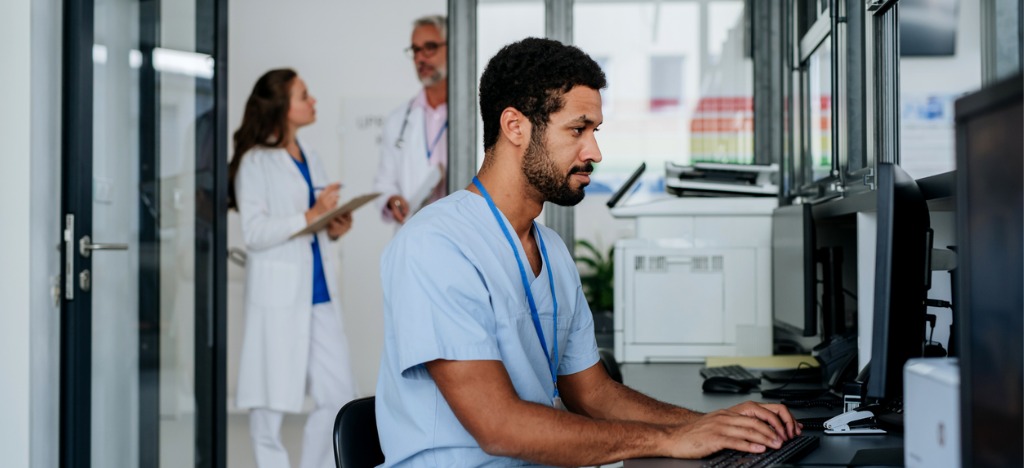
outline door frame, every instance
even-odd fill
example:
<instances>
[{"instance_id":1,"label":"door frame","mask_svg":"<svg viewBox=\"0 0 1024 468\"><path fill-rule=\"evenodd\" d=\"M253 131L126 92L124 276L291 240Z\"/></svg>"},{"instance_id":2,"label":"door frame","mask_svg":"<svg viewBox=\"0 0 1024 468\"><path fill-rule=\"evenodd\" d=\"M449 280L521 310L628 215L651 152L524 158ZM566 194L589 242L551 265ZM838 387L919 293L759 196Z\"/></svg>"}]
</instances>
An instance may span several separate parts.
<instances>
[{"instance_id":1,"label":"door frame","mask_svg":"<svg viewBox=\"0 0 1024 468\"><path fill-rule=\"evenodd\" d=\"M226 467L226 378L227 232L226 209L227 175L227 0L196 0L196 50L215 58L214 78L196 78L195 217L195 366L196 430L194 443L195 467ZM91 459L92 312L90 291L82 289L77 280L84 270L92 270L91 259L78 253L77 241L92 231L93 157L93 88L94 0L63 0L61 131L61 271L59 463L62 467L90 467ZM159 214L149 210L159 208L159 75L153 67L153 48L159 44L160 0L139 0L139 49L144 59L139 71L139 157L141 196L150 197L149 209L144 202L139 211L139 264L148 266L139 270L139 461L140 466L159 466L160 258L158 232Z\"/></svg>"},{"instance_id":2,"label":"door frame","mask_svg":"<svg viewBox=\"0 0 1024 468\"><path fill-rule=\"evenodd\" d=\"M63 7L62 71L61 218L59 224L63 230L61 237L62 291L60 329L60 357L59 462L62 467L88 466L91 458L90 436L91 398L91 340L87 339L91 329L91 293L81 290L74 280L85 269L91 269L91 259L78 254L73 247L75 241L92 226L92 124L93 104L92 97L93 79L92 46L94 42L94 6L92 0L65 0ZM71 174L90 174L88 178L72 177Z\"/></svg>"}]
</instances>

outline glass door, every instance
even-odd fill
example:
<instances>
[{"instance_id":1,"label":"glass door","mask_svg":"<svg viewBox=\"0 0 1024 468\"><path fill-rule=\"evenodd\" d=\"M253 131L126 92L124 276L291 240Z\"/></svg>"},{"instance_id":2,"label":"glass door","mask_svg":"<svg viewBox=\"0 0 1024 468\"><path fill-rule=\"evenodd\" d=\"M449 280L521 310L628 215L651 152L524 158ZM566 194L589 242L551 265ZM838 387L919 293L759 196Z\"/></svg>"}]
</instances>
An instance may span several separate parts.
<instances>
[{"instance_id":1,"label":"glass door","mask_svg":"<svg viewBox=\"0 0 1024 468\"><path fill-rule=\"evenodd\" d=\"M223 369L223 297L216 285L224 281L225 262L223 235L216 235L225 215L218 208L218 173L223 174L216 151L222 106L217 105L215 49L226 28L218 22L224 1L164 2L157 0L65 1L62 201L64 282L63 287L61 375L61 466L88 467L223 466Z\"/></svg>"}]
</instances>

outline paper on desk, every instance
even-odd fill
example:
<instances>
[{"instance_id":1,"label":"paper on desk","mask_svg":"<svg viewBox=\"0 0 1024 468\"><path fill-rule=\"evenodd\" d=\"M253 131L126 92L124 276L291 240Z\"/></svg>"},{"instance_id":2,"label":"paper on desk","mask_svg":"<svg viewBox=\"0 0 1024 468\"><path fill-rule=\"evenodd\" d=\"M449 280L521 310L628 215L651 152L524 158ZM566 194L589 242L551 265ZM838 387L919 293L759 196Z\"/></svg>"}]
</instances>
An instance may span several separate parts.
<instances>
[{"instance_id":1,"label":"paper on desk","mask_svg":"<svg viewBox=\"0 0 1024 468\"><path fill-rule=\"evenodd\" d=\"M353 211L379 196L381 194L376 192L356 197L321 216L301 230L291 235L290 239L303 235L317 232L325 228L333 218Z\"/></svg>"},{"instance_id":2,"label":"paper on desk","mask_svg":"<svg viewBox=\"0 0 1024 468\"><path fill-rule=\"evenodd\" d=\"M801 367L818 367L818 362L812 355L776 355L774 356L710 356L706 358L705 367L716 367L730 365L740 365L749 369L791 369Z\"/></svg>"}]
</instances>

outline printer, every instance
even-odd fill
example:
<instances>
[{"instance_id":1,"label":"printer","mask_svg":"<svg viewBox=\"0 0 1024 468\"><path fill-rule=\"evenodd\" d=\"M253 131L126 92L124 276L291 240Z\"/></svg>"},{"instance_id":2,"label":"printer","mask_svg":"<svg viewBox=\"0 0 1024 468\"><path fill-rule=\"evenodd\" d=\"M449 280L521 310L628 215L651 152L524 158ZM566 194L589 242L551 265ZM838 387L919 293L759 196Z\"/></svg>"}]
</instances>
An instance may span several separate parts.
<instances>
[{"instance_id":1,"label":"printer","mask_svg":"<svg viewBox=\"0 0 1024 468\"><path fill-rule=\"evenodd\" d=\"M667 162L665 182L667 191L677 195L762 196L777 197L779 192L778 183L778 165L749 165L714 163L696 163L692 165L683 165Z\"/></svg>"},{"instance_id":2,"label":"printer","mask_svg":"<svg viewBox=\"0 0 1024 468\"><path fill-rule=\"evenodd\" d=\"M745 174L756 173L755 177L725 183L721 177L700 182L692 170L685 178L671 172L682 166L668 165L666 176L666 193L657 199L611 207L612 217L636 219L635 238L615 242L614 341L616 360L620 362L701 362L708 356L751 356L772 354L771 247L771 216L777 205L777 187L769 198L763 181L770 179L772 169L761 167ZM715 196L676 196L684 192L671 186L683 184L689 194L692 184ZM694 169L707 172L708 165L694 165ZM758 186L764 193L744 192ZM729 187L742 189L729 192Z\"/></svg>"}]
</instances>

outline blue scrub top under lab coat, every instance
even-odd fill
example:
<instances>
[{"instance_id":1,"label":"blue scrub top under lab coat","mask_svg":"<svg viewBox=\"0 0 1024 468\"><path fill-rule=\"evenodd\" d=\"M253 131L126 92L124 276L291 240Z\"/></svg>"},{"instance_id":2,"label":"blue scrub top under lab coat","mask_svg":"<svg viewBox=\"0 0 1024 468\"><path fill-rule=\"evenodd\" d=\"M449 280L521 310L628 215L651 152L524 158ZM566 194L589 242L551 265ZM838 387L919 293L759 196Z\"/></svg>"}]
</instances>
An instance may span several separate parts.
<instances>
[{"instance_id":1,"label":"blue scrub top under lab coat","mask_svg":"<svg viewBox=\"0 0 1024 468\"><path fill-rule=\"evenodd\" d=\"M320 248L317 235L314 235L312 244L313 262L313 304L327 303L331 300L323 267ZM292 158L307 183L309 195L309 207L312 208L315 203L315 195L308 163L305 154L300 151L303 161Z\"/></svg>"}]
</instances>

